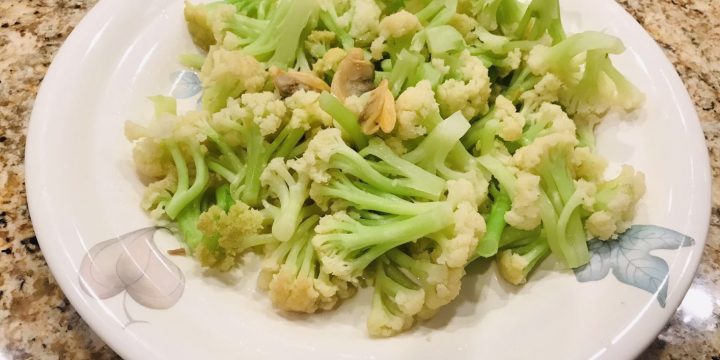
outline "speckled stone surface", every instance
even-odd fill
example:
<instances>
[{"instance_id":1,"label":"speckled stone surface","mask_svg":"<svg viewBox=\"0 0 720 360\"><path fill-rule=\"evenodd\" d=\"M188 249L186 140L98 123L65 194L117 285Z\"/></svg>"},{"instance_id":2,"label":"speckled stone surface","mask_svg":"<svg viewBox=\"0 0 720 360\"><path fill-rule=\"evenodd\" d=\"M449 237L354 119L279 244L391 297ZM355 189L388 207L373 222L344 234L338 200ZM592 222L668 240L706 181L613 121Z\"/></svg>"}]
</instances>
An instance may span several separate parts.
<instances>
[{"instance_id":1,"label":"speckled stone surface","mask_svg":"<svg viewBox=\"0 0 720 360\"><path fill-rule=\"evenodd\" d=\"M1 0L0 6L0 358L37 359L107 359L117 357L87 326L65 299L49 271L34 237L25 199L23 159L26 127L38 87L54 55L63 41L96 1L92 0ZM714 179L712 223L702 263L692 286L682 305L655 342L641 355L641 359L720 359L720 332L717 328L720 311L720 0L618 0L622 5L640 22L665 50L687 86L701 119L710 153Z\"/></svg>"}]
</instances>

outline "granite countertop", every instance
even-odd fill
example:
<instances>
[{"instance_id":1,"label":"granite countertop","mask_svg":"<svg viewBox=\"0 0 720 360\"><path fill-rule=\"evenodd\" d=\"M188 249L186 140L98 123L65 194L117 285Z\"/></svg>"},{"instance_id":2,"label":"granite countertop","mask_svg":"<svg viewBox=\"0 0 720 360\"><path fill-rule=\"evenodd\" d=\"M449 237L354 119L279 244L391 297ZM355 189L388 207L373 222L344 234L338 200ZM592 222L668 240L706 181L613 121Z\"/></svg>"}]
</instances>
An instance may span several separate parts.
<instances>
[{"instance_id":1,"label":"granite countertop","mask_svg":"<svg viewBox=\"0 0 720 360\"><path fill-rule=\"evenodd\" d=\"M89 328L64 297L48 269L33 233L25 197L23 160L26 128L38 87L56 51L78 22L94 4L96 0L2 0L0 7L0 357L19 358L47 358L100 359L117 357ZM720 331L716 330L720 310L720 1L713 0L618 0L658 42L673 63L687 87L700 117L710 153L714 181L710 230L702 262L691 288L679 309L655 341L642 355L642 359L720 359Z\"/></svg>"}]
</instances>

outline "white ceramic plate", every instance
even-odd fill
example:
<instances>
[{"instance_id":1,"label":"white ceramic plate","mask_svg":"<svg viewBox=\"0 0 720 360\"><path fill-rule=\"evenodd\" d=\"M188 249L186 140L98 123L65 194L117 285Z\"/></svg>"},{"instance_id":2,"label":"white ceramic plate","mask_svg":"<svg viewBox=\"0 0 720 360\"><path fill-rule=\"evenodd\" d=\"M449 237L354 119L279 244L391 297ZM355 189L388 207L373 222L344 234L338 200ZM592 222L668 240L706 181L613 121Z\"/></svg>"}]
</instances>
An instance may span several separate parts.
<instances>
[{"instance_id":1,"label":"white ceramic plate","mask_svg":"<svg viewBox=\"0 0 720 360\"><path fill-rule=\"evenodd\" d=\"M344 304L340 310L315 316L283 316L272 309L265 295L255 290L255 277L237 272L224 277L205 275L191 258L160 256L179 243L166 232L133 244L162 263L166 295L171 293L172 301L158 302L141 273L124 288L110 288L97 300L80 286L81 262L88 251L95 253L109 246L104 256L116 262L122 251L112 242L97 244L151 224L138 205L143 187L133 169L130 144L122 136L125 119L147 120L152 110L145 97L159 93L187 97L197 92L192 74L178 74L177 54L195 50L184 28L181 0L103 0L88 14L63 46L49 70L36 101L29 132L26 161L28 197L34 226L49 266L70 301L92 328L115 350L127 359L206 359L243 358L362 359L445 358L460 359L489 358L612 359L633 357L645 348L665 324L686 293L701 256L709 221L710 199L709 161L697 116L681 81L652 38L612 0L563 1L564 20L568 31L601 30L622 37L629 51L615 60L618 67L647 94L647 105L628 121L611 118L599 128L599 150L615 164L629 163L647 174L648 190L635 223L654 225L639 228L614 245L595 243L592 265L577 273L553 271L547 262L521 290L500 283L492 265L471 265L460 297L429 322L393 339L377 340L367 338L364 322L370 305L367 292ZM126 267L123 277L132 277L132 266Z\"/></svg>"}]
</instances>

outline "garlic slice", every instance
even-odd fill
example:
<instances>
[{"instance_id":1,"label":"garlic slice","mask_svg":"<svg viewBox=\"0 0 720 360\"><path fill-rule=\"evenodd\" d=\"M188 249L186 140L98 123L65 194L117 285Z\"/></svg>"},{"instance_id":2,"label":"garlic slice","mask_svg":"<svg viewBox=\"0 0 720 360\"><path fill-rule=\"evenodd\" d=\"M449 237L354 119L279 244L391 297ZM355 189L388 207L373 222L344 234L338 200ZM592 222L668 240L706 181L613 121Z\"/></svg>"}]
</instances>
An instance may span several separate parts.
<instances>
[{"instance_id":1,"label":"garlic slice","mask_svg":"<svg viewBox=\"0 0 720 360\"><path fill-rule=\"evenodd\" d=\"M344 101L348 97L354 95L358 96L373 89L374 85L375 69L373 64L364 58L363 51L358 48L352 48L340 63L333 77L331 86L332 94Z\"/></svg>"},{"instance_id":2,"label":"garlic slice","mask_svg":"<svg viewBox=\"0 0 720 360\"><path fill-rule=\"evenodd\" d=\"M272 69L271 72L273 78L273 82L281 97L284 98L288 97L300 90L322 92L331 90L329 85L313 74L304 72L294 71L292 70L287 72L279 69Z\"/></svg>"},{"instance_id":3,"label":"garlic slice","mask_svg":"<svg viewBox=\"0 0 720 360\"><path fill-rule=\"evenodd\" d=\"M370 98L365 108L359 118L362 130L365 134L370 135L376 133L379 129L386 133L391 133L395 126L397 117L394 98L389 88L387 79L383 79L376 89L372 91Z\"/></svg>"}]
</instances>

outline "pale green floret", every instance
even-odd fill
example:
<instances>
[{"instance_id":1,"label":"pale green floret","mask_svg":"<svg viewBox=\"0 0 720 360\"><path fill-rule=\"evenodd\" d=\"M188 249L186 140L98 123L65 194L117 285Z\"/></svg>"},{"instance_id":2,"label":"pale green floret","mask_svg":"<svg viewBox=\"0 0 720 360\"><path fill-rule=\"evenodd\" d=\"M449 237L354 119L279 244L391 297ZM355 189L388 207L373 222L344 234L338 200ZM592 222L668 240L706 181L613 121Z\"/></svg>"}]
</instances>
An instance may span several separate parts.
<instances>
[{"instance_id":1,"label":"pale green floret","mask_svg":"<svg viewBox=\"0 0 720 360\"><path fill-rule=\"evenodd\" d=\"M444 116L448 116L460 110L466 118L471 119L476 116L485 113L488 108L488 99L490 95L490 80L488 76L488 70L481 61L464 50L460 55L458 59L459 64L454 71L454 76L438 86L436 93L441 112Z\"/></svg>"},{"instance_id":2,"label":"pale green floret","mask_svg":"<svg viewBox=\"0 0 720 360\"><path fill-rule=\"evenodd\" d=\"M500 128L498 136L504 140L509 141L514 141L519 139L522 135L522 131L525 124L525 119L522 114L518 113L514 105L508 99L501 95L496 98L495 105L496 115L500 122Z\"/></svg>"},{"instance_id":3,"label":"pale green floret","mask_svg":"<svg viewBox=\"0 0 720 360\"><path fill-rule=\"evenodd\" d=\"M347 281L356 282L370 263L389 250L406 243L414 241L424 236L441 230L452 222L453 215L452 208L448 205L441 205L435 210L425 213L409 217L399 217L391 218L379 225L365 225L349 216L346 212L342 211L329 215L324 216L315 230L317 234L312 241L323 265L323 269L330 274Z\"/></svg>"},{"instance_id":4,"label":"pale green floret","mask_svg":"<svg viewBox=\"0 0 720 360\"><path fill-rule=\"evenodd\" d=\"M354 176L384 192L400 195L420 197L436 201L444 190L445 185L443 180L398 156L378 138L359 153L348 146L342 139L339 130L334 128L320 130L310 142L301 160L301 165L314 181L324 183L331 179L327 171L331 169L337 169ZM375 169L371 160L366 160L363 156L374 156L393 169L393 173L400 176L391 178Z\"/></svg>"},{"instance_id":5,"label":"pale green floret","mask_svg":"<svg viewBox=\"0 0 720 360\"><path fill-rule=\"evenodd\" d=\"M199 75L203 85L203 108L208 111L215 112L225 107L228 99L238 97L246 92L259 92L263 90L268 77L263 65L252 57L238 51L227 50L223 48L213 47L210 51Z\"/></svg>"},{"instance_id":6,"label":"pale green floret","mask_svg":"<svg viewBox=\"0 0 720 360\"><path fill-rule=\"evenodd\" d=\"M527 277L532 270L551 252L547 242L543 236L542 236L528 244L511 248L501 251L497 257L498 269L504 280L514 285L521 285L527 283Z\"/></svg>"},{"instance_id":7,"label":"pale green floret","mask_svg":"<svg viewBox=\"0 0 720 360\"><path fill-rule=\"evenodd\" d=\"M247 250L254 247L264 245L272 241L272 236L261 233L263 220L263 216L260 211L253 209L242 203L238 202L226 211L217 206L212 207L200 215L197 221L197 228L202 235L202 239L194 246L194 253L204 267L216 268L222 271L228 271L238 264L241 255Z\"/></svg>"},{"instance_id":8,"label":"pale green floret","mask_svg":"<svg viewBox=\"0 0 720 360\"><path fill-rule=\"evenodd\" d=\"M429 81L423 80L414 86L406 89L396 100L396 104L397 122L396 133L399 138L404 140L413 139L425 135L440 119L439 106L435 99L435 95Z\"/></svg>"},{"instance_id":9,"label":"pale green floret","mask_svg":"<svg viewBox=\"0 0 720 360\"><path fill-rule=\"evenodd\" d=\"M260 176L260 180L263 186L268 188L268 198L276 198L279 203L279 208L276 212L277 216L273 219L272 232L273 236L281 241L287 241L292 237L300 220L300 212L308 196L310 180L309 175L305 173L296 171L294 177L290 170L294 163L292 160L286 162L281 158L275 158L267 165ZM263 201L266 208L270 205L265 199Z\"/></svg>"},{"instance_id":10,"label":"pale green floret","mask_svg":"<svg viewBox=\"0 0 720 360\"><path fill-rule=\"evenodd\" d=\"M287 311L305 313L313 313L319 310L332 310L340 300L350 297L354 294L354 286L333 277L322 270L316 254L310 240L313 235L313 227L318 223L318 215L313 215L301 221L296 232L288 241L271 243L266 246L266 255L262 262L261 272L258 278L258 287L268 292L271 301L276 308Z\"/></svg>"},{"instance_id":11,"label":"pale green floret","mask_svg":"<svg viewBox=\"0 0 720 360\"><path fill-rule=\"evenodd\" d=\"M644 174L636 171L630 166L624 165L619 175L611 180L599 182L594 199L593 212L586 222L586 228L590 234L603 240L607 240L615 237L629 228L635 212L635 207L645 192Z\"/></svg>"}]
</instances>

